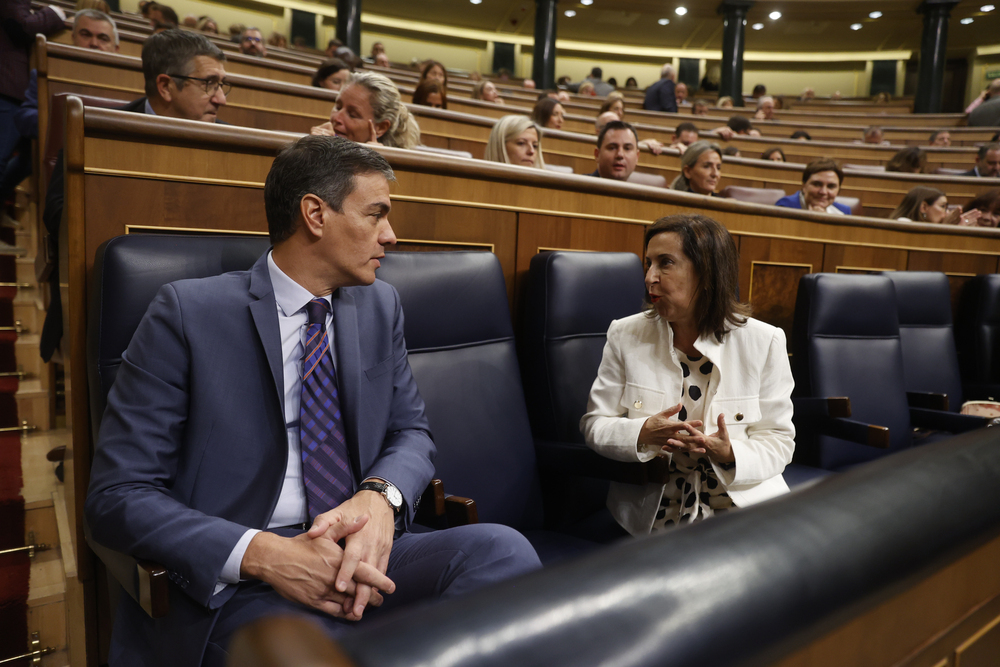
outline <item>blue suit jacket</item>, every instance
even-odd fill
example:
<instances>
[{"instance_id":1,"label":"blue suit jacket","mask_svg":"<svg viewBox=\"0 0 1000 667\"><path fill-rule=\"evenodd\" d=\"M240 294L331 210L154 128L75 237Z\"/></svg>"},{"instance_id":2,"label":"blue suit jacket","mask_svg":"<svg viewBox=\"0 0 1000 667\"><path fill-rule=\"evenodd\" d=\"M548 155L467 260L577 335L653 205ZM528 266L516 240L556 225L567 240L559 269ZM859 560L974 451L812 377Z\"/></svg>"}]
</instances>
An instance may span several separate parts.
<instances>
[{"instance_id":1,"label":"blue suit jacket","mask_svg":"<svg viewBox=\"0 0 1000 667\"><path fill-rule=\"evenodd\" d=\"M92 469L86 512L93 538L105 546L166 566L171 582L171 614L154 622L132 599L122 595L111 650L125 664L199 665L217 610L232 596L235 586L212 596L226 559L247 528L265 529L278 499L288 454L282 399L284 394L280 337L276 306L265 255L249 271L172 283L160 289L130 343L109 396ZM374 475L396 483L406 500L408 525L417 499L433 475L434 448L421 400L409 367L403 336L403 317L398 295L392 286L378 281L370 287L341 288L332 296L338 376L355 481Z\"/></svg>"},{"instance_id":2,"label":"blue suit jacket","mask_svg":"<svg viewBox=\"0 0 1000 667\"><path fill-rule=\"evenodd\" d=\"M647 110L651 110L676 113L678 110L675 94L675 82L667 78L662 78L647 88L644 99L643 108Z\"/></svg>"},{"instance_id":3,"label":"blue suit jacket","mask_svg":"<svg viewBox=\"0 0 1000 667\"><path fill-rule=\"evenodd\" d=\"M796 209L801 209L800 191L796 191L795 193L786 196L778 200L775 204L777 206L786 207ZM833 202L833 206L847 215L851 215L851 210L845 205L837 202Z\"/></svg>"}]
</instances>

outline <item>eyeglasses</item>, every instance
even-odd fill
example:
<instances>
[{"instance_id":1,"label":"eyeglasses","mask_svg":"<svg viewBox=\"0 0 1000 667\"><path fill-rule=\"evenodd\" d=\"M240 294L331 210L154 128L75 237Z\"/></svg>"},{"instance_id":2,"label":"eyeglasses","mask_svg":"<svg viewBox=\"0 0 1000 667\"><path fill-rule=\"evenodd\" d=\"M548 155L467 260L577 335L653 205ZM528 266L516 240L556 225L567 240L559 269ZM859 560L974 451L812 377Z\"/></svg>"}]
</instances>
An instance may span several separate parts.
<instances>
[{"instance_id":1,"label":"eyeglasses","mask_svg":"<svg viewBox=\"0 0 1000 667\"><path fill-rule=\"evenodd\" d=\"M247 41L255 43L262 43L263 39L259 37L247 36L243 38L243 41Z\"/></svg>"},{"instance_id":2,"label":"eyeglasses","mask_svg":"<svg viewBox=\"0 0 1000 667\"><path fill-rule=\"evenodd\" d=\"M232 85L227 80L209 79L188 76L174 75L168 75L175 79L191 80L200 82L205 93L210 96L214 95L217 90L221 89L224 96L228 96L232 89Z\"/></svg>"}]
</instances>

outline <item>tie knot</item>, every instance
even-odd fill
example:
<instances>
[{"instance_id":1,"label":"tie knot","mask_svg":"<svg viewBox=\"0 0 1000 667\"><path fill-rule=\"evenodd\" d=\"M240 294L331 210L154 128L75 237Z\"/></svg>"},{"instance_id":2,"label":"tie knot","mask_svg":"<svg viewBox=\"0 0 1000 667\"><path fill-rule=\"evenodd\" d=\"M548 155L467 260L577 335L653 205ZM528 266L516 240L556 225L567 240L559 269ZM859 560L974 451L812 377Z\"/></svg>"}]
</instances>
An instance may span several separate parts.
<instances>
[{"instance_id":1,"label":"tie knot","mask_svg":"<svg viewBox=\"0 0 1000 667\"><path fill-rule=\"evenodd\" d=\"M326 316L330 311L329 304L325 299L319 298L315 298L306 304L308 316L308 325L316 324L325 325L326 321Z\"/></svg>"}]
</instances>

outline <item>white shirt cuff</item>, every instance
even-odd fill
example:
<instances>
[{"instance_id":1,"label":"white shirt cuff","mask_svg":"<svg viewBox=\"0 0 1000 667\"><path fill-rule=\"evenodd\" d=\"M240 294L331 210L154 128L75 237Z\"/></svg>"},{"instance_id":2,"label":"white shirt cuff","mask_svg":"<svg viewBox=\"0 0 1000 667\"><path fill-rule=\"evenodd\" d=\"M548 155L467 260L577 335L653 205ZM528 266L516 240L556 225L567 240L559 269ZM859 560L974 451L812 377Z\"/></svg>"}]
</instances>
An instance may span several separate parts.
<instances>
[{"instance_id":1,"label":"white shirt cuff","mask_svg":"<svg viewBox=\"0 0 1000 667\"><path fill-rule=\"evenodd\" d=\"M238 541L226 562L223 568L213 594L217 594L223 590L227 585L241 582L240 571L243 557L248 546L253 537L262 531L255 529L248 529Z\"/></svg>"},{"instance_id":2,"label":"white shirt cuff","mask_svg":"<svg viewBox=\"0 0 1000 667\"><path fill-rule=\"evenodd\" d=\"M60 20L66 21L66 15L62 8L54 5L49 5L49 8L56 13Z\"/></svg>"}]
</instances>

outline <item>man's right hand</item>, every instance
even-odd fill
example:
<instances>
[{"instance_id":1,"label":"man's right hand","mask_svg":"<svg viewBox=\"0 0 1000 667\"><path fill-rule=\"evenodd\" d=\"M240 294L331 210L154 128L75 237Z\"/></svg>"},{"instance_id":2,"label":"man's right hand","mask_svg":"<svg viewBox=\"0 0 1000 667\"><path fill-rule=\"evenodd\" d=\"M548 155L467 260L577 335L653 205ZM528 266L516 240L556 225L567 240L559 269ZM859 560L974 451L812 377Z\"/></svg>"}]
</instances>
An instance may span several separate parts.
<instances>
[{"instance_id":1,"label":"man's right hand","mask_svg":"<svg viewBox=\"0 0 1000 667\"><path fill-rule=\"evenodd\" d=\"M312 539L305 533L289 539L272 533L262 532L254 536L247 548L241 564L241 577L261 580L269 584L282 596L339 618L359 620L354 614L344 614L343 601L353 597L356 584L363 584L381 592L392 593L396 585L377 569L365 563L360 563L355 571L348 590L341 592L334 587L344 556L344 550L336 543L341 539L360 530L368 520L364 514L351 523L341 522L333 525L323 539ZM376 591L368 604L379 606L383 599Z\"/></svg>"}]
</instances>

